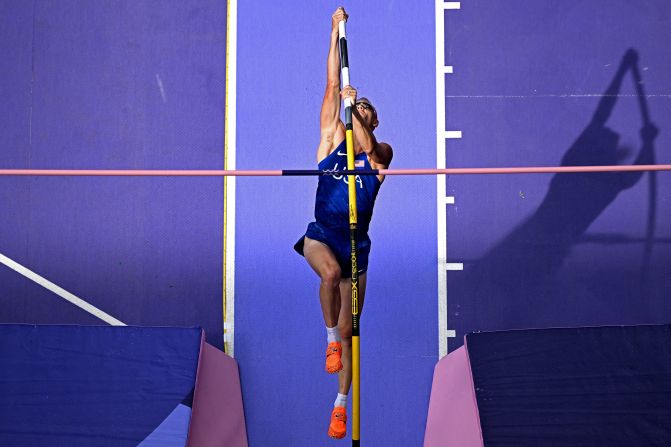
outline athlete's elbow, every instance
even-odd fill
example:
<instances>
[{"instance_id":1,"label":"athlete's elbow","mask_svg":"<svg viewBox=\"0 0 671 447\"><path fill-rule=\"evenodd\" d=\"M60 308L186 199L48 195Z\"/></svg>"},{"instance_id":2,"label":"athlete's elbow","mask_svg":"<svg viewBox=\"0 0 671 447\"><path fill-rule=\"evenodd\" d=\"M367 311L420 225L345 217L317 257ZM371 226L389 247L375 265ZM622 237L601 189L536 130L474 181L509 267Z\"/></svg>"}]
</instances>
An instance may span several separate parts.
<instances>
[{"instance_id":1,"label":"athlete's elbow","mask_svg":"<svg viewBox=\"0 0 671 447\"><path fill-rule=\"evenodd\" d=\"M340 84L340 76L334 77L329 76L327 79L326 88L330 91L334 90L339 94L341 82Z\"/></svg>"}]
</instances>

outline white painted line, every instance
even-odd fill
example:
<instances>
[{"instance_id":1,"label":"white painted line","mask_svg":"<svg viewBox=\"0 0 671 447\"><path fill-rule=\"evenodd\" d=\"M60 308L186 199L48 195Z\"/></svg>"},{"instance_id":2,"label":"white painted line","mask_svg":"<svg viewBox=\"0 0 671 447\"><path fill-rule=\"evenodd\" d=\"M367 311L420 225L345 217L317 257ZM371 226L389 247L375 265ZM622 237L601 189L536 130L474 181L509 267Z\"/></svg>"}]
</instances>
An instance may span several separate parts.
<instances>
[{"instance_id":1,"label":"white painted line","mask_svg":"<svg viewBox=\"0 0 671 447\"><path fill-rule=\"evenodd\" d=\"M229 344L233 342L231 335L229 331L231 331L233 327L231 324L225 323L224 324L224 329L223 340L225 344L226 348L227 347L231 345Z\"/></svg>"},{"instance_id":2,"label":"white painted line","mask_svg":"<svg viewBox=\"0 0 671 447\"><path fill-rule=\"evenodd\" d=\"M456 331L454 330L448 330L447 333L447 337L450 338L455 338L456 336Z\"/></svg>"},{"instance_id":3,"label":"white painted line","mask_svg":"<svg viewBox=\"0 0 671 447\"><path fill-rule=\"evenodd\" d=\"M447 261L446 216L445 208L441 203L446 196L446 175L436 175L437 193L437 265L438 335L439 359L447 355L447 340L448 336L447 319L447 272L446 265ZM445 129L445 107L444 44L444 11L445 3L441 0L435 0L436 40L436 51L435 55L436 73L436 167L443 170L446 166L446 142L444 137Z\"/></svg>"},{"instance_id":4,"label":"white painted line","mask_svg":"<svg viewBox=\"0 0 671 447\"><path fill-rule=\"evenodd\" d=\"M158 73L155 74L156 78L159 89L159 90L163 103L166 103L167 101L165 92L164 88L163 83Z\"/></svg>"},{"instance_id":5,"label":"white painted line","mask_svg":"<svg viewBox=\"0 0 671 447\"><path fill-rule=\"evenodd\" d=\"M437 175L437 228L438 272L438 331L439 359L448 354L447 338L456 336L454 330L448 330L447 295L447 270L463 270L463 264L447 263L447 226L445 205L455 203L455 197L446 195L446 175ZM457 10L461 8L460 2L445 2L441 0L435 0L436 37L436 93L437 169L446 169L446 139L462 139L462 131L445 131L446 114L445 91L445 74L450 74L454 72L454 66L444 64L444 41L445 35L444 10Z\"/></svg>"},{"instance_id":6,"label":"white painted line","mask_svg":"<svg viewBox=\"0 0 671 447\"><path fill-rule=\"evenodd\" d=\"M0 262L20 274L50 291L92 315L113 326L126 326L126 324L108 314L83 300L29 269L5 256L0 253Z\"/></svg>"},{"instance_id":7,"label":"white painted line","mask_svg":"<svg viewBox=\"0 0 671 447\"><path fill-rule=\"evenodd\" d=\"M463 271L464 268L463 263L446 263L446 270L449 271Z\"/></svg>"},{"instance_id":8,"label":"white painted line","mask_svg":"<svg viewBox=\"0 0 671 447\"><path fill-rule=\"evenodd\" d=\"M225 169L236 170L236 125L237 103L236 95L237 83L237 0L229 0L227 10L227 38L226 81L225 147ZM236 221L235 217L236 181L235 177L226 177L226 205L224 225L226 229L224 236L225 251L225 310L226 320L223 326L226 353L232 357L234 356L235 289L235 227Z\"/></svg>"}]
</instances>

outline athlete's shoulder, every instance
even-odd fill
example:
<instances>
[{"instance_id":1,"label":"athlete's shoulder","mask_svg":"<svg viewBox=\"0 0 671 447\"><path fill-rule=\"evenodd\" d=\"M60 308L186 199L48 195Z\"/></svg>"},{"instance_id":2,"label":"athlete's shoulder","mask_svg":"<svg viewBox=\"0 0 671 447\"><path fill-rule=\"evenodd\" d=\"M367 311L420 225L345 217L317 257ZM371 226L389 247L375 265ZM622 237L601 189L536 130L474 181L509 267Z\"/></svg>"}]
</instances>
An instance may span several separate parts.
<instances>
[{"instance_id":1,"label":"athlete's shoulder","mask_svg":"<svg viewBox=\"0 0 671 447\"><path fill-rule=\"evenodd\" d=\"M390 144L389 144L385 142L378 142L378 150L380 151L381 155L388 159L388 162L392 162L391 161L393 157L393 150Z\"/></svg>"},{"instance_id":2,"label":"athlete's shoulder","mask_svg":"<svg viewBox=\"0 0 671 447\"><path fill-rule=\"evenodd\" d=\"M372 168L377 169L386 169L390 164L392 160L393 156L393 151L391 147L388 143L381 142L377 142L375 149L368 157Z\"/></svg>"}]
</instances>

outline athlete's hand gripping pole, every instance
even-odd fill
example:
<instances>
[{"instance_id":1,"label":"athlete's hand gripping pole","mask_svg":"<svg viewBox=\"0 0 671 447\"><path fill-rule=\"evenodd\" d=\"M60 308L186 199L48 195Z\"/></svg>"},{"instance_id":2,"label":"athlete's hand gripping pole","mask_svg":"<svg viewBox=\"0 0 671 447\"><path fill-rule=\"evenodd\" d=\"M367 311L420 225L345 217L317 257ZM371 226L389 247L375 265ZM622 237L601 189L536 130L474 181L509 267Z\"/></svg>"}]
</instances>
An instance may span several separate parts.
<instances>
[{"instance_id":1,"label":"athlete's hand gripping pole","mask_svg":"<svg viewBox=\"0 0 671 447\"><path fill-rule=\"evenodd\" d=\"M351 270L352 326L352 443L353 447L360 446L360 346L358 286L357 241L357 229L358 221L356 199L356 180L355 175L348 175L349 211L351 254ZM355 159L353 143L352 109L353 105L350 98L345 98L345 115L347 162L347 168L351 171L355 171ZM339 26L339 47L340 53L342 85L346 86L350 85L349 69L345 25L345 21L340 21Z\"/></svg>"}]
</instances>

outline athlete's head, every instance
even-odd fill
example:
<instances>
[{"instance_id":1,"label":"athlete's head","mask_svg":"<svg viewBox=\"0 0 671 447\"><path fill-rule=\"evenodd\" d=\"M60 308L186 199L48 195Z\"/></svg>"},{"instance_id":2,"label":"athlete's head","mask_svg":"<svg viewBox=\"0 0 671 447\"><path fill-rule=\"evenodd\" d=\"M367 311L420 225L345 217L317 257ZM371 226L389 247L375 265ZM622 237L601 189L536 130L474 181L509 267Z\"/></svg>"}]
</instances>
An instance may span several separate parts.
<instances>
[{"instance_id":1,"label":"athlete's head","mask_svg":"<svg viewBox=\"0 0 671 447\"><path fill-rule=\"evenodd\" d=\"M379 123L376 109L368 98L362 97L356 99L356 107L359 114L363 119L366 124L373 130L379 125Z\"/></svg>"}]
</instances>

